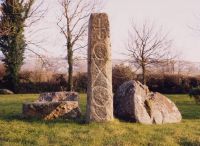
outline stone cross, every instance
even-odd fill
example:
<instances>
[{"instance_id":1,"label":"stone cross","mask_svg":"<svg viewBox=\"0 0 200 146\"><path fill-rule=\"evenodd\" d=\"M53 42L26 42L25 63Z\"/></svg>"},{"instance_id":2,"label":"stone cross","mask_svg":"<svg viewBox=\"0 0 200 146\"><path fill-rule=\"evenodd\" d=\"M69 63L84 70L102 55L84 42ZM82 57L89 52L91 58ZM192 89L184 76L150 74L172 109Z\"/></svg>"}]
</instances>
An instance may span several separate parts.
<instances>
[{"instance_id":1,"label":"stone cross","mask_svg":"<svg viewBox=\"0 0 200 146\"><path fill-rule=\"evenodd\" d=\"M86 121L89 122L104 122L109 121L113 119L113 105L112 82L112 73L111 52L109 23L107 14L103 13L93 13L95 14L91 14L89 25L88 51L88 83L87 104Z\"/></svg>"},{"instance_id":2,"label":"stone cross","mask_svg":"<svg viewBox=\"0 0 200 146\"><path fill-rule=\"evenodd\" d=\"M100 25L102 24L101 21L103 19L99 18L98 19L98 27L95 27L95 30L96 28L98 32L97 33L98 40L105 39L101 36L103 36L103 33L106 33L103 31L107 31L106 30L105 26Z\"/></svg>"}]
</instances>

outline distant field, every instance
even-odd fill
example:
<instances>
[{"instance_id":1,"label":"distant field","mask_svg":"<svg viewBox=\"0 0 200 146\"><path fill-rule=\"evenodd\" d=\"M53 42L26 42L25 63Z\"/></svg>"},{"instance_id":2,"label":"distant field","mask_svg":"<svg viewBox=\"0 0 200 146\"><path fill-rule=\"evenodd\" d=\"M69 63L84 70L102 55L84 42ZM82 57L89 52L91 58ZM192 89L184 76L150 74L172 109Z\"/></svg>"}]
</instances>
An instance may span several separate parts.
<instances>
[{"instance_id":1,"label":"distant field","mask_svg":"<svg viewBox=\"0 0 200 146\"><path fill-rule=\"evenodd\" d=\"M193 100L186 95L168 95L168 97L174 101L177 105L182 113L183 119L182 123L177 124L155 125L145 125L122 122L116 119L112 122L107 123L103 123L83 124L83 116L81 120L77 121L58 120L50 122L40 121L32 119L33 120L23 120L20 116L21 112L22 102L27 101L32 101L36 99L38 95L27 95L23 94L23 95L0 96L0 146L32 146L36 145L43 146L141 146L139 145L148 146L174 146L178 145L189 146L200 146L200 105L196 105ZM81 97L81 107L83 112L85 112L86 102L86 95L82 94Z\"/></svg>"}]
</instances>

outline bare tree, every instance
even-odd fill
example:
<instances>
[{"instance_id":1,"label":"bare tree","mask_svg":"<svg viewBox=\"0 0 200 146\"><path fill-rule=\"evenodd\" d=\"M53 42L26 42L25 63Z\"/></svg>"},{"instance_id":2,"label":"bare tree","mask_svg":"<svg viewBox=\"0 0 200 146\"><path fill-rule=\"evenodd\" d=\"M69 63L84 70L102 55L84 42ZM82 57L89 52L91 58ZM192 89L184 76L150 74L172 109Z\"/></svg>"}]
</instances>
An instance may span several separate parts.
<instances>
[{"instance_id":1,"label":"bare tree","mask_svg":"<svg viewBox=\"0 0 200 146\"><path fill-rule=\"evenodd\" d=\"M137 68L142 70L142 80L143 84L146 84L146 79L147 69L153 65L160 64L158 63L163 63L163 61L167 60L168 55L170 52L170 47L172 43L172 41L167 39L168 35L163 33L161 26L159 29L152 23L145 22L141 27L139 27L133 23L132 23L131 27L129 31L129 35L127 48L128 54L127 54L130 58L130 62L134 64Z\"/></svg>"},{"instance_id":2,"label":"bare tree","mask_svg":"<svg viewBox=\"0 0 200 146\"><path fill-rule=\"evenodd\" d=\"M85 37L87 34L88 22L90 14L95 10L97 5L97 1L91 1L75 0L77 1L71 0L60 0L60 4L62 8L62 15L58 21L57 24L60 29L66 40L67 55L68 65L68 90L71 91L73 90L73 72L74 56L74 52L81 49L86 47L87 45L86 40L85 42Z\"/></svg>"}]
</instances>

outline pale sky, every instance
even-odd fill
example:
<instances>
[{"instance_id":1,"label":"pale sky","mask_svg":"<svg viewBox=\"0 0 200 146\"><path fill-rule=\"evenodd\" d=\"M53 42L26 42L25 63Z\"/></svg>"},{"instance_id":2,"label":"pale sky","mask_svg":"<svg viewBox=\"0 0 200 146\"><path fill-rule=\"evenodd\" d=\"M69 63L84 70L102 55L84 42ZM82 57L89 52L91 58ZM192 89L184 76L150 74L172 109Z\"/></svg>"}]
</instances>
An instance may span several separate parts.
<instances>
[{"instance_id":1,"label":"pale sky","mask_svg":"<svg viewBox=\"0 0 200 146\"><path fill-rule=\"evenodd\" d=\"M162 25L163 29L169 32L169 38L174 40L174 44L173 49L182 52L183 59L192 61L196 61L200 62L200 31L199 33L191 29L190 26L194 27L200 24L200 16L198 21L196 15L200 15L200 0L103 0L106 1L105 8L101 11L108 13L110 21L111 31L111 39L113 59L124 58L121 54L125 51L125 42L127 42L128 31L131 21L133 21L137 24L141 23L146 20L152 21L159 26ZM42 44L48 51L50 55L54 57L59 56L66 56L65 53L64 40L62 35L60 35L59 30L56 24L57 18L60 14L55 0L47 0L49 10L45 18L38 26L47 28L38 33L31 36L35 39L36 37L38 40L43 39L45 43Z\"/></svg>"}]
</instances>

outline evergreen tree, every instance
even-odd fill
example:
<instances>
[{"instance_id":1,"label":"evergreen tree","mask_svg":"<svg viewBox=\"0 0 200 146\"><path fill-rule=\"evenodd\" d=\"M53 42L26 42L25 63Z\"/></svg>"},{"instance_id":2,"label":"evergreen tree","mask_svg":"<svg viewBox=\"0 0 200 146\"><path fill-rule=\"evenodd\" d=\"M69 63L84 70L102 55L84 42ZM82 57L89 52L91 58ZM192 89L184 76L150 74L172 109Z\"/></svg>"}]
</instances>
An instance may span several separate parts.
<instances>
[{"instance_id":1,"label":"evergreen tree","mask_svg":"<svg viewBox=\"0 0 200 146\"><path fill-rule=\"evenodd\" d=\"M20 69L23 64L24 57L24 53L26 45L24 34L24 31L25 21L28 17L32 4L33 6L34 0L31 0L24 2L24 0L4 0L2 4L2 10L0 18L0 27L2 32L6 31L9 32L0 36L0 50L3 54L5 58L3 60L6 70L5 82L8 88L14 91L15 92L17 92L19 81L19 73Z\"/></svg>"}]
</instances>

